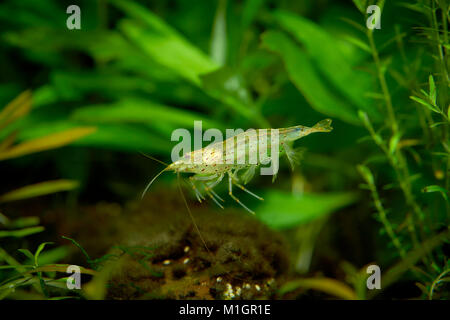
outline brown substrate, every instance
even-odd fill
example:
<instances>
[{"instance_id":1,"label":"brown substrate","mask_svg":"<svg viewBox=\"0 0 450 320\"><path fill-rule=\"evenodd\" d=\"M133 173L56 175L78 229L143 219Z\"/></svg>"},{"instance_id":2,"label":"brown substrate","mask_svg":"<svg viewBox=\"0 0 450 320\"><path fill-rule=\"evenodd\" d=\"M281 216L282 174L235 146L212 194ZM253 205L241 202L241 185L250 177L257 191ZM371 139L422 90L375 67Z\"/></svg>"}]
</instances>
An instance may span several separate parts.
<instances>
[{"instance_id":1,"label":"brown substrate","mask_svg":"<svg viewBox=\"0 0 450 320\"><path fill-rule=\"evenodd\" d=\"M60 227L60 231L78 241L93 258L109 253L102 262L111 267L107 298L117 299L161 298L178 299L249 299L273 297L276 288L284 281L289 268L287 244L280 236L246 213L231 210L217 211L208 211L208 204L190 205L199 230L197 230L182 201L172 197L164 191L155 195L147 197L144 201L134 203L125 209L109 204L104 204L87 208L76 214L76 221L66 220Z\"/></svg>"}]
</instances>

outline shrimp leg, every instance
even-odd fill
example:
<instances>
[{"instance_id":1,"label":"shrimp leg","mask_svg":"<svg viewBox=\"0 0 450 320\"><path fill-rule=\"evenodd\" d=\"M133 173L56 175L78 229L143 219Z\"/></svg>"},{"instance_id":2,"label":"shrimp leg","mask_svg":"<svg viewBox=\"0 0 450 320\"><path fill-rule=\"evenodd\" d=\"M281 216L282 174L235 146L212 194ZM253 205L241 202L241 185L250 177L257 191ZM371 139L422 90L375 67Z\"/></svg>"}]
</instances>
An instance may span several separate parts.
<instances>
[{"instance_id":1,"label":"shrimp leg","mask_svg":"<svg viewBox=\"0 0 450 320\"><path fill-rule=\"evenodd\" d=\"M206 185L211 189L213 188L223 180L224 174L222 173L216 180L211 182Z\"/></svg>"},{"instance_id":2,"label":"shrimp leg","mask_svg":"<svg viewBox=\"0 0 450 320\"><path fill-rule=\"evenodd\" d=\"M219 207L223 209L223 206L218 202L220 201L224 202L224 200L213 191L212 187L214 186L222 180L223 176L223 173L222 175L216 174L212 174L214 175L202 176L197 176L199 175L192 176L192 180L196 180L201 182L204 189L206 193ZM211 186L205 181L213 180L215 179L217 180L210 182Z\"/></svg>"},{"instance_id":3,"label":"shrimp leg","mask_svg":"<svg viewBox=\"0 0 450 320\"><path fill-rule=\"evenodd\" d=\"M205 191L208 196L222 209L224 209L224 208L220 202L218 200L222 201L223 203L223 199L218 196L212 189L210 189L205 186Z\"/></svg>"},{"instance_id":4,"label":"shrimp leg","mask_svg":"<svg viewBox=\"0 0 450 320\"><path fill-rule=\"evenodd\" d=\"M189 181L193 189L197 199L201 204L202 200L205 200L204 196L202 195L196 186L194 182L193 176L191 176L190 178L189 176Z\"/></svg>"},{"instance_id":5,"label":"shrimp leg","mask_svg":"<svg viewBox=\"0 0 450 320\"><path fill-rule=\"evenodd\" d=\"M255 214L255 213L242 203L237 197L233 195L232 191L232 187L233 181L231 173L230 172L228 173L229 179L229 193L230 197L234 200L250 213Z\"/></svg>"},{"instance_id":6,"label":"shrimp leg","mask_svg":"<svg viewBox=\"0 0 450 320\"><path fill-rule=\"evenodd\" d=\"M251 195L259 200L263 201L264 199L261 197L255 194L249 190L247 189L242 185L237 182L238 181L233 180L233 183L238 187L244 191Z\"/></svg>"}]
</instances>

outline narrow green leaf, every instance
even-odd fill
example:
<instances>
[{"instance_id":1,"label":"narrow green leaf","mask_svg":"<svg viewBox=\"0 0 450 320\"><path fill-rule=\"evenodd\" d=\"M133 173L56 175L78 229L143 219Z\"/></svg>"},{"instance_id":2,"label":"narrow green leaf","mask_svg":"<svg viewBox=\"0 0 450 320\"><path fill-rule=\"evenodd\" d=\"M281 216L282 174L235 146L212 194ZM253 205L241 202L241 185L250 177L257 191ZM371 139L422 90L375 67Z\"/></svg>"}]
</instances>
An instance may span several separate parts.
<instances>
[{"instance_id":1,"label":"narrow green leaf","mask_svg":"<svg viewBox=\"0 0 450 320\"><path fill-rule=\"evenodd\" d=\"M1 152L0 153L0 160L4 160L19 157L33 153L61 147L69 144L73 142L94 132L95 132L96 128L90 127L82 127L80 128L76 128L56 133L43 137L30 140L19 144Z\"/></svg>"},{"instance_id":2,"label":"narrow green leaf","mask_svg":"<svg viewBox=\"0 0 450 320\"><path fill-rule=\"evenodd\" d=\"M345 40L353 44L364 51L368 53L372 53L372 51L369 45L365 42L355 37L350 35L347 35L343 37Z\"/></svg>"},{"instance_id":3,"label":"narrow green leaf","mask_svg":"<svg viewBox=\"0 0 450 320\"><path fill-rule=\"evenodd\" d=\"M31 259L32 262L34 259L34 255L27 249L18 249L18 251L24 254L27 258Z\"/></svg>"},{"instance_id":4,"label":"narrow green leaf","mask_svg":"<svg viewBox=\"0 0 450 320\"><path fill-rule=\"evenodd\" d=\"M396 151L398 143L399 143L401 137L402 136L398 133L391 137L391 138L389 142L389 150L390 154L394 154L395 150Z\"/></svg>"},{"instance_id":5,"label":"narrow green leaf","mask_svg":"<svg viewBox=\"0 0 450 320\"><path fill-rule=\"evenodd\" d=\"M226 18L227 0L219 0L213 25L211 44L211 59L216 62L219 66L223 66L226 62L227 44L227 33Z\"/></svg>"},{"instance_id":6,"label":"narrow green leaf","mask_svg":"<svg viewBox=\"0 0 450 320\"><path fill-rule=\"evenodd\" d=\"M39 266L38 259L40 254L45 247L45 246L49 244L53 244L53 242L44 242L39 245L34 255L34 262L36 267Z\"/></svg>"},{"instance_id":7,"label":"narrow green leaf","mask_svg":"<svg viewBox=\"0 0 450 320\"><path fill-rule=\"evenodd\" d=\"M19 189L12 191L0 196L0 202L7 202L26 199L58 192L72 190L78 187L79 183L77 181L69 180L55 180L51 181L43 182L23 187Z\"/></svg>"},{"instance_id":8,"label":"narrow green leaf","mask_svg":"<svg viewBox=\"0 0 450 320\"><path fill-rule=\"evenodd\" d=\"M39 224L40 220L39 217L31 216L27 217L24 217L18 218L14 220L7 223L6 227L10 229L18 229L35 226Z\"/></svg>"},{"instance_id":9,"label":"narrow green leaf","mask_svg":"<svg viewBox=\"0 0 450 320\"><path fill-rule=\"evenodd\" d=\"M448 190L440 186L436 185L431 185L424 187L422 190L422 192L427 193L437 192L441 193L441 194L446 201L448 201L448 194L447 196Z\"/></svg>"},{"instance_id":10,"label":"narrow green leaf","mask_svg":"<svg viewBox=\"0 0 450 320\"><path fill-rule=\"evenodd\" d=\"M353 0L353 2L359 11L364 15L366 14L367 2L367 0Z\"/></svg>"},{"instance_id":11,"label":"narrow green leaf","mask_svg":"<svg viewBox=\"0 0 450 320\"><path fill-rule=\"evenodd\" d=\"M13 237L20 238L44 231L44 227L40 226L36 226L38 227L23 228L25 229L15 230L7 230L9 231L4 230L0 230L0 238L5 237Z\"/></svg>"},{"instance_id":12,"label":"narrow green leaf","mask_svg":"<svg viewBox=\"0 0 450 320\"><path fill-rule=\"evenodd\" d=\"M435 104L436 106L436 88L434 80L432 75L430 75L429 78L429 96L434 106Z\"/></svg>"},{"instance_id":13,"label":"narrow green leaf","mask_svg":"<svg viewBox=\"0 0 450 320\"><path fill-rule=\"evenodd\" d=\"M369 168L364 165L358 165L357 168L360 173L363 177L365 181L369 184L369 188L374 185L374 178L372 173Z\"/></svg>"},{"instance_id":14,"label":"narrow green leaf","mask_svg":"<svg viewBox=\"0 0 450 320\"><path fill-rule=\"evenodd\" d=\"M429 103L418 97L414 96L410 96L410 100L411 99L423 105L432 111L438 113L440 113L440 111L435 107Z\"/></svg>"},{"instance_id":15,"label":"narrow green leaf","mask_svg":"<svg viewBox=\"0 0 450 320\"><path fill-rule=\"evenodd\" d=\"M280 294L285 294L299 288L318 290L342 299L352 300L356 300L357 298L355 291L350 287L346 284L341 282L334 279L322 277L318 277L316 278L309 278L294 280L287 283L280 288Z\"/></svg>"}]
</instances>

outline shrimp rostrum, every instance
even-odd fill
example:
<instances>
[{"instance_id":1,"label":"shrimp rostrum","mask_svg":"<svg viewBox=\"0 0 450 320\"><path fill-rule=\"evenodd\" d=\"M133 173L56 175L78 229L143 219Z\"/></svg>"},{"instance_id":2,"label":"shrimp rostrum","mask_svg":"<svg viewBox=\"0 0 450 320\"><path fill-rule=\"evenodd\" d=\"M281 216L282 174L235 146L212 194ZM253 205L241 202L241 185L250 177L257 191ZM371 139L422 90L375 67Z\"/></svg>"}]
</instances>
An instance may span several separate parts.
<instances>
[{"instance_id":1,"label":"shrimp rostrum","mask_svg":"<svg viewBox=\"0 0 450 320\"><path fill-rule=\"evenodd\" d=\"M325 119L310 127L300 125L287 128L273 129L250 129L233 136L223 141L216 141L206 147L185 154L178 160L169 165L150 181L145 190L143 195L158 176L165 171L173 171L177 173L192 173L188 181L199 203L208 197L222 208L223 199L214 191L214 187L218 185L224 178L228 180L228 192L230 197L250 213L254 213L237 198L232 191L234 186L246 192L259 200L264 200L243 186L253 178L259 166L262 175L271 175L275 178L278 168L278 158L280 154L285 154L293 168L298 159L296 151L292 147L292 142L315 132L331 132L331 119Z\"/></svg>"}]
</instances>

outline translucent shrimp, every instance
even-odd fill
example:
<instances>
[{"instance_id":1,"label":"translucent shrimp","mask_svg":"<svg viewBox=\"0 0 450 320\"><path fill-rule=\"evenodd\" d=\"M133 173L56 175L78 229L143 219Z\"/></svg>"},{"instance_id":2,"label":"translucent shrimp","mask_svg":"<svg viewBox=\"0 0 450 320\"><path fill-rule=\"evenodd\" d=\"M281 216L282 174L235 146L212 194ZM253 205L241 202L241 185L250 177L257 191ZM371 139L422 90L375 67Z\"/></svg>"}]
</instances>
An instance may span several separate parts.
<instances>
[{"instance_id":1,"label":"translucent shrimp","mask_svg":"<svg viewBox=\"0 0 450 320\"><path fill-rule=\"evenodd\" d=\"M331 119L324 119L312 127L298 126L276 129L262 129L243 132L225 140L211 144L204 148L187 153L180 159L167 166L151 180L143 192L142 197L154 181L165 171L173 171L177 173L192 173L188 180L198 201L202 203L206 195L222 209L224 200L213 190L225 177L228 181L228 193L230 197L250 213L255 214L233 194L233 185L260 200L264 199L244 187L253 177L258 166L269 163L275 151L286 155L293 168L297 160L297 154L291 146L291 142L315 132L331 132ZM260 152L262 145L266 146L267 152ZM237 173L242 170L242 175ZM277 137L274 144L274 137Z\"/></svg>"}]
</instances>

